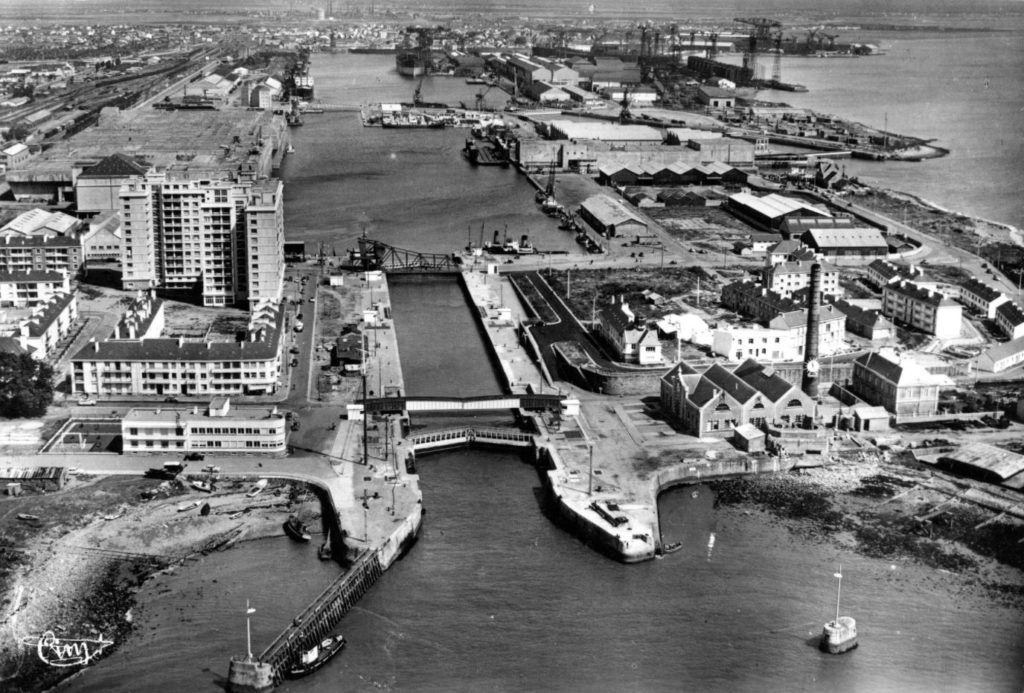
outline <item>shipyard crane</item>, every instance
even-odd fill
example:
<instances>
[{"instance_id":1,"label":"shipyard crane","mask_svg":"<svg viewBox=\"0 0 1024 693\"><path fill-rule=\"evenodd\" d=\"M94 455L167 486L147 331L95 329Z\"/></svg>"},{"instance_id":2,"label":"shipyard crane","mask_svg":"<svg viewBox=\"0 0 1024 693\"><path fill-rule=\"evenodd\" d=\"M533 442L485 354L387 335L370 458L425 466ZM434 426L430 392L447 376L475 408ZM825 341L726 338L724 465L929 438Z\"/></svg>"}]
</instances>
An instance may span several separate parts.
<instances>
[{"instance_id":1,"label":"shipyard crane","mask_svg":"<svg viewBox=\"0 0 1024 693\"><path fill-rule=\"evenodd\" d=\"M475 97L475 109L479 111L483 110L484 104L484 100L486 96L496 85L492 84L488 85L486 89L482 91L477 93Z\"/></svg>"},{"instance_id":2,"label":"shipyard crane","mask_svg":"<svg viewBox=\"0 0 1024 693\"><path fill-rule=\"evenodd\" d=\"M630 99L629 98L629 87L623 87L623 97L621 103L621 110L619 116L620 123L624 124L632 118L629 108Z\"/></svg>"},{"instance_id":3,"label":"shipyard crane","mask_svg":"<svg viewBox=\"0 0 1024 693\"><path fill-rule=\"evenodd\" d=\"M717 56L717 41L719 36L717 32L711 32L708 37L709 43L707 47L706 56L708 60L714 60Z\"/></svg>"},{"instance_id":4,"label":"shipyard crane","mask_svg":"<svg viewBox=\"0 0 1024 693\"><path fill-rule=\"evenodd\" d=\"M421 91L424 79L422 77L419 81L413 94L413 105L418 106L422 105L423 101Z\"/></svg>"},{"instance_id":5,"label":"shipyard crane","mask_svg":"<svg viewBox=\"0 0 1024 693\"><path fill-rule=\"evenodd\" d=\"M738 17L733 20L739 23L750 25L750 31L746 48L743 57L743 67L749 71L750 78L753 82L758 78L756 66L758 52L766 47L775 45L775 34L781 31L781 23L774 19L759 17Z\"/></svg>"}]
</instances>

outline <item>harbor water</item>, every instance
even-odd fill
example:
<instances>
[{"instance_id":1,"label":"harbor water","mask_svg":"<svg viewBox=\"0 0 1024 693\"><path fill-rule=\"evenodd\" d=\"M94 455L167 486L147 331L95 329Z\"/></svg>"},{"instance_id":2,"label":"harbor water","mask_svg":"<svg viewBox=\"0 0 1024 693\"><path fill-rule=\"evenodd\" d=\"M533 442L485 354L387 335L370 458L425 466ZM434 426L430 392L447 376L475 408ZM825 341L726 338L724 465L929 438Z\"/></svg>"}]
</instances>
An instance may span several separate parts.
<instances>
[{"instance_id":1,"label":"harbor water","mask_svg":"<svg viewBox=\"0 0 1024 693\"><path fill-rule=\"evenodd\" d=\"M1020 691L1024 686L1024 614L992 603L957 577L908 564L874 560L796 535L764 514L715 509L709 489L675 489L661 496L660 511L664 540L684 542L681 550L660 560L629 566L610 561L579 542L545 516L538 471L512 453L465 450L424 457L418 463L426 513L421 540L376 585L338 627L350 642L343 653L313 677L281 686L283 691L680 691ZM390 132L360 126L357 113L312 116L293 133L297 152L285 162L287 237L324 243L340 252L363 231L401 247L442 252L466 244L467 227L529 229L540 246L562 236L536 209L530 187L510 169L469 167L458 155L463 132ZM338 567L317 561L315 549L280 538L243 544L149 581L140 592L133 637L119 650L69 683L65 690L97 692L221 691L230 657L245 653L245 601L253 603L253 650L258 653L337 573ZM397 283L392 291L404 375L411 394L490 394L497 385L481 343L467 338L474 328L458 289ZM409 99L414 84L394 74L389 56L316 55L313 64L319 96L330 104ZM843 562L843 612L858 618L861 646L841 658L824 655L815 648L822 624L834 615L834 570ZM476 87L431 77L427 100L472 99ZM986 195L989 184L979 169L964 173L963 187ZM439 324L456 336L439 343L431 334ZM914 165L915 176L927 176L933 161ZM901 104L891 92L878 98Z\"/></svg>"}]
</instances>

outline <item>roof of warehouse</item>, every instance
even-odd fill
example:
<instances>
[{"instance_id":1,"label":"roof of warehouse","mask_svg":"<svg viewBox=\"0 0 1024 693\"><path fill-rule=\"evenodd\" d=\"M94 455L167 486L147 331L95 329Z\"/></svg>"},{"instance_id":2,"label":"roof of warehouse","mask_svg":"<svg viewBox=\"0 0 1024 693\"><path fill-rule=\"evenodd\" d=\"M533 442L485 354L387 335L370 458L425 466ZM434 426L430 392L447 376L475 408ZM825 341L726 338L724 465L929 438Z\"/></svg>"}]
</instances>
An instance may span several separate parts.
<instances>
[{"instance_id":1,"label":"roof of warehouse","mask_svg":"<svg viewBox=\"0 0 1024 693\"><path fill-rule=\"evenodd\" d=\"M1005 480L1019 473L1024 472L1024 456L993 445L978 442L965 445L955 452L943 454L943 457L954 460L957 462L990 472Z\"/></svg>"},{"instance_id":2,"label":"roof of warehouse","mask_svg":"<svg viewBox=\"0 0 1024 693\"><path fill-rule=\"evenodd\" d=\"M775 218L801 210L807 210L826 217L831 216L828 212L797 199L783 196L774 193L761 197L744 192L732 195L729 199L738 204L745 206L770 218Z\"/></svg>"},{"instance_id":3,"label":"roof of warehouse","mask_svg":"<svg viewBox=\"0 0 1024 693\"><path fill-rule=\"evenodd\" d=\"M624 205L606 195L595 195L583 201L581 205L600 222L606 226L617 225L628 221L632 221L647 226L646 222L630 212Z\"/></svg>"},{"instance_id":4,"label":"roof of warehouse","mask_svg":"<svg viewBox=\"0 0 1024 693\"><path fill-rule=\"evenodd\" d=\"M848 228L812 229L806 232L819 249L851 247L878 247L887 248L887 244L879 229L866 227Z\"/></svg>"},{"instance_id":5,"label":"roof of warehouse","mask_svg":"<svg viewBox=\"0 0 1024 693\"><path fill-rule=\"evenodd\" d=\"M548 122L550 128L558 130L570 139L615 140L662 142L663 138L662 133L657 129L644 125L622 125L611 123L587 123L565 120L553 120Z\"/></svg>"}]
</instances>

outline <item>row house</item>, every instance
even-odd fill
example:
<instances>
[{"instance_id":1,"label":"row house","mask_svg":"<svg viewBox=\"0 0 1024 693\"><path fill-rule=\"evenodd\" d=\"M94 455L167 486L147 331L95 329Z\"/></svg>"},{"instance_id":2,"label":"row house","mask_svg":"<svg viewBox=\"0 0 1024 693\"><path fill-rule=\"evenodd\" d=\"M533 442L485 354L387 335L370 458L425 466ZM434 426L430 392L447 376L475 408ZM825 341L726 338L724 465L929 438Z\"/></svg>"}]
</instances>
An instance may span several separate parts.
<instances>
[{"instance_id":1,"label":"row house","mask_svg":"<svg viewBox=\"0 0 1024 693\"><path fill-rule=\"evenodd\" d=\"M998 307L1009 300L1003 293L991 286L979 280L975 277L972 277L960 285L960 302L973 310L989 319L994 319Z\"/></svg>"},{"instance_id":2,"label":"row house","mask_svg":"<svg viewBox=\"0 0 1024 693\"><path fill-rule=\"evenodd\" d=\"M891 283L902 280L911 279L921 274L913 265L909 267L898 265L883 259L876 259L867 266L867 275L865 281L880 291Z\"/></svg>"},{"instance_id":3,"label":"row house","mask_svg":"<svg viewBox=\"0 0 1024 693\"><path fill-rule=\"evenodd\" d=\"M621 361L646 365L657 365L663 363L661 343L656 330L637 324L633 313L626 302L622 301L602 309L598 315L597 331L614 349L616 358Z\"/></svg>"},{"instance_id":4,"label":"row house","mask_svg":"<svg viewBox=\"0 0 1024 693\"><path fill-rule=\"evenodd\" d=\"M48 302L55 295L61 293L70 293L70 281L67 273L53 270L31 270L16 272L0 272L0 307L29 307Z\"/></svg>"},{"instance_id":5,"label":"row house","mask_svg":"<svg viewBox=\"0 0 1024 693\"><path fill-rule=\"evenodd\" d=\"M846 331L872 341L884 341L894 337L894 328L891 322L878 310L868 310L843 299L834 301L835 307L846 316L845 327Z\"/></svg>"},{"instance_id":6,"label":"row house","mask_svg":"<svg viewBox=\"0 0 1024 693\"><path fill-rule=\"evenodd\" d=\"M770 367L762 365L751 358L731 370L717 363L699 372L684 361L665 374L660 380L660 399L662 410L668 420L686 433L697 437L730 438L737 427L749 424L760 427L767 425L777 426L806 427L812 423L815 411L815 402L798 387L783 378Z\"/></svg>"},{"instance_id":7,"label":"row house","mask_svg":"<svg viewBox=\"0 0 1024 693\"><path fill-rule=\"evenodd\" d=\"M724 286L721 293L721 301L724 307L748 317L757 322L766 323L782 312L801 309L801 304L780 294L765 288L748 279L744 279Z\"/></svg>"},{"instance_id":8,"label":"row house","mask_svg":"<svg viewBox=\"0 0 1024 693\"><path fill-rule=\"evenodd\" d=\"M71 276L76 275L81 267L83 259L82 247L79 239L46 233L47 234L27 236L13 234L0 237L0 272L12 273L50 271L65 273Z\"/></svg>"},{"instance_id":9,"label":"row house","mask_svg":"<svg viewBox=\"0 0 1024 693\"><path fill-rule=\"evenodd\" d=\"M1007 301L1000 305L995 312L995 322L1000 329L1010 340L1014 340L1024 336L1024 310L1021 306L1014 302Z\"/></svg>"},{"instance_id":10,"label":"row house","mask_svg":"<svg viewBox=\"0 0 1024 693\"><path fill-rule=\"evenodd\" d=\"M883 290L883 314L895 322L905 324L939 338L952 339L960 337L962 326L962 307L940 292L919 286L913 282L901 280L887 285Z\"/></svg>"},{"instance_id":11,"label":"row house","mask_svg":"<svg viewBox=\"0 0 1024 693\"><path fill-rule=\"evenodd\" d=\"M14 334L9 334L23 349L37 359L41 360L51 358L59 342L69 335L78 315L77 293L72 291L53 294L46 302L36 305L30 317L22 321Z\"/></svg>"}]
</instances>

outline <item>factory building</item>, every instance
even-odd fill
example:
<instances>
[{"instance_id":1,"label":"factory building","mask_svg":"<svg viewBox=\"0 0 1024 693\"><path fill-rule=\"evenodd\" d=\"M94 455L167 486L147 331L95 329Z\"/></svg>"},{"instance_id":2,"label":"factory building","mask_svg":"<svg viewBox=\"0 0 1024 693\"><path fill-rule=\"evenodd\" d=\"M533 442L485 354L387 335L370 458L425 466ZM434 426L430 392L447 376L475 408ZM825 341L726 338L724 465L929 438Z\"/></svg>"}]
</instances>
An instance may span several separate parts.
<instances>
[{"instance_id":1,"label":"factory building","mask_svg":"<svg viewBox=\"0 0 1024 693\"><path fill-rule=\"evenodd\" d=\"M920 286L912 282L902 280L887 285L883 290L883 314L895 322L910 326L940 338L953 339L960 336L962 327L962 307L943 294Z\"/></svg>"},{"instance_id":2,"label":"factory building","mask_svg":"<svg viewBox=\"0 0 1024 693\"><path fill-rule=\"evenodd\" d=\"M878 229L866 227L813 228L803 232L799 239L816 253L831 261L855 261L860 262L871 261L875 258L884 258L888 253L887 242Z\"/></svg>"},{"instance_id":3,"label":"factory building","mask_svg":"<svg viewBox=\"0 0 1024 693\"><path fill-rule=\"evenodd\" d=\"M648 224L634 214L621 203L605 195L596 195L588 198L581 203L579 213L582 219L591 225L597 232L610 238L619 235L642 235L646 233Z\"/></svg>"},{"instance_id":4,"label":"factory building","mask_svg":"<svg viewBox=\"0 0 1024 693\"><path fill-rule=\"evenodd\" d=\"M803 201L773 193L760 198L750 193L742 192L730 196L726 204L728 210L743 221L763 231L779 231L787 217L810 217L827 218L831 216L828 212Z\"/></svg>"},{"instance_id":5,"label":"factory building","mask_svg":"<svg viewBox=\"0 0 1024 693\"><path fill-rule=\"evenodd\" d=\"M699 437L730 438L736 428L749 424L759 428L765 425L788 427L805 427L812 422L816 406L814 400L779 375L769 366L765 366L751 358L731 370L718 363L699 371L683 361L662 377L660 384L660 399L662 410L670 421L687 434Z\"/></svg>"},{"instance_id":6,"label":"factory building","mask_svg":"<svg viewBox=\"0 0 1024 693\"><path fill-rule=\"evenodd\" d=\"M940 388L950 379L933 375L920 366L907 360L902 360L893 353L872 352L858 357L854 362L851 386L855 394L871 405L881 406L891 413L900 416L933 415L937 412Z\"/></svg>"}]
</instances>

